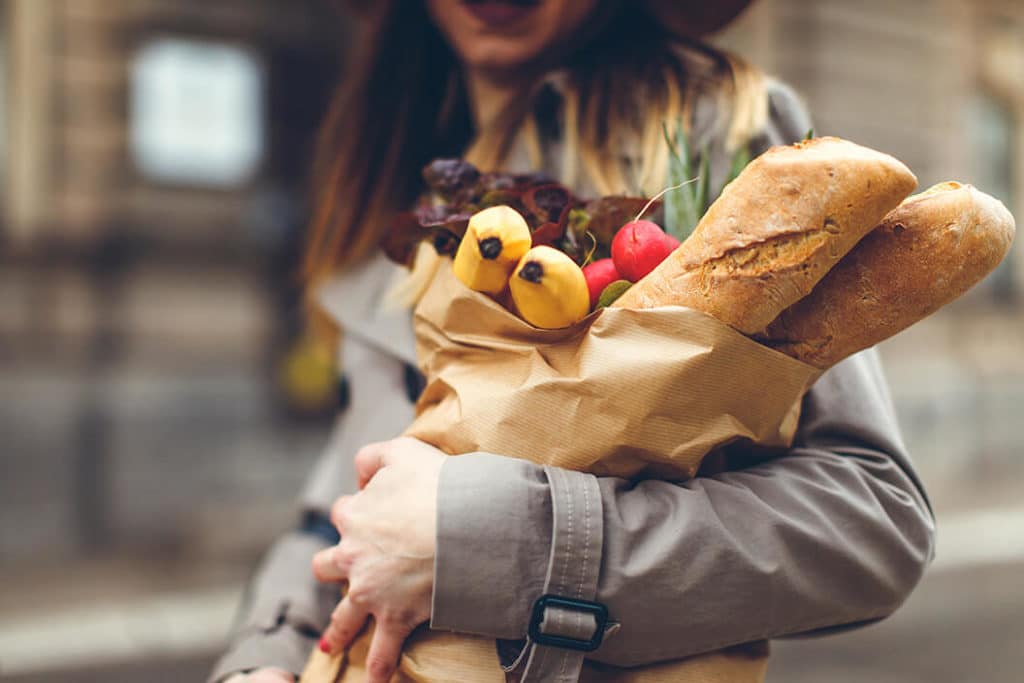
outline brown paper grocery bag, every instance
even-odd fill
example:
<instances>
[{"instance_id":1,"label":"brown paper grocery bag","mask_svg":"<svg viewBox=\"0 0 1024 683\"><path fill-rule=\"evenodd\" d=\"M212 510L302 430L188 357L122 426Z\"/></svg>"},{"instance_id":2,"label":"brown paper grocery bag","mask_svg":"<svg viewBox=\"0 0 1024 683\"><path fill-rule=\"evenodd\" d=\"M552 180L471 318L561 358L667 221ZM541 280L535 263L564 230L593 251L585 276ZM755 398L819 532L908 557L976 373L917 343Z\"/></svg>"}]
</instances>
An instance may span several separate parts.
<instances>
[{"instance_id":1,"label":"brown paper grocery bag","mask_svg":"<svg viewBox=\"0 0 1024 683\"><path fill-rule=\"evenodd\" d=\"M505 683L493 639L449 633L431 632L424 626L414 632L407 642L402 655L398 672L392 676L390 683ZM634 668L621 668L585 661L580 680L586 683L763 683L767 668L767 643L756 643L750 648L737 647L683 659ZM344 654L328 656L315 649L300 679L300 683L363 683L366 678L365 660L368 654L369 638L361 638Z\"/></svg>"},{"instance_id":2,"label":"brown paper grocery bag","mask_svg":"<svg viewBox=\"0 0 1024 683\"><path fill-rule=\"evenodd\" d=\"M406 432L451 454L484 451L601 475L682 480L694 477L703 457L716 448L738 440L779 447L789 446L798 422L801 397L822 371L761 345L703 313L682 307L636 310L609 308L594 313L573 327L556 330L536 329L487 296L465 288L443 264L416 309L414 318L418 358L428 382L417 406L418 416ZM436 632L423 628L409 639L394 681L433 683L452 681L504 681L492 639ZM621 669L587 662L580 681L616 682L763 681L766 657L743 651L724 651L655 666ZM351 647L340 667L339 682L359 682L369 640L368 631Z\"/></svg>"},{"instance_id":3,"label":"brown paper grocery bag","mask_svg":"<svg viewBox=\"0 0 1024 683\"><path fill-rule=\"evenodd\" d=\"M428 383L418 405L418 417L406 432L451 454L484 451L601 475L681 480L691 478L708 451L741 438L767 446L789 445L799 417L800 399L820 371L757 343L702 312L680 307L639 310L608 308L593 314L573 327L556 330L536 329L485 295L469 290L455 278L449 267L442 267L415 311L417 354Z\"/></svg>"}]
</instances>

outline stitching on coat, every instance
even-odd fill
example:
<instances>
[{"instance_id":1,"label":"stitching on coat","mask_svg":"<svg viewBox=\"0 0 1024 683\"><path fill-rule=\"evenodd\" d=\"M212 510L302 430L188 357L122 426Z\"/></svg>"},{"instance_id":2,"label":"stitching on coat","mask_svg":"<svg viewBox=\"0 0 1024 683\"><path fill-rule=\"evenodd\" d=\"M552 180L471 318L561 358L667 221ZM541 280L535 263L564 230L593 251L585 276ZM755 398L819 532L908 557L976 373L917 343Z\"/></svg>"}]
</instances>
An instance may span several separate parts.
<instances>
[{"instance_id":1,"label":"stitching on coat","mask_svg":"<svg viewBox=\"0 0 1024 683\"><path fill-rule=\"evenodd\" d=\"M567 524L566 541L564 545L563 562L563 567L559 581L559 590L566 590L568 587L566 580L569 568L569 559L573 545L573 519L574 499L572 481L567 473L559 471L559 478L564 482L567 505ZM568 659L568 654L565 652L558 652L561 661L560 672L560 677L565 674L565 669Z\"/></svg>"},{"instance_id":2,"label":"stitching on coat","mask_svg":"<svg viewBox=\"0 0 1024 683\"><path fill-rule=\"evenodd\" d=\"M562 569L559 580L559 591L568 588L565 581L569 566L569 556L571 552L573 537L573 497L570 483L567 475L563 472L559 472L559 478L563 481L565 488L565 495L567 503L567 520L566 541L562 545L564 549L563 556Z\"/></svg>"},{"instance_id":3,"label":"stitching on coat","mask_svg":"<svg viewBox=\"0 0 1024 683\"><path fill-rule=\"evenodd\" d=\"M559 652L561 661L561 665L559 671L559 677L564 678L566 667L569 660L569 653L564 650Z\"/></svg>"},{"instance_id":4,"label":"stitching on coat","mask_svg":"<svg viewBox=\"0 0 1024 683\"><path fill-rule=\"evenodd\" d=\"M580 567L580 577L576 592L576 599L583 599L582 591L587 572L589 551L590 521L589 496L589 489L588 482L584 482L583 488L584 508L584 529L583 558ZM577 611L575 615L576 631L578 634L582 628L582 614Z\"/></svg>"},{"instance_id":5,"label":"stitching on coat","mask_svg":"<svg viewBox=\"0 0 1024 683\"><path fill-rule=\"evenodd\" d=\"M582 590L587 571L588 564L590 527L589 492L589 488L586 484L583 486L584 508L584 538L583 559L581 564L579 585L577 586L576 595L576 599L583 599ZM580 613L577 611L577 626L580 626Z\"/></svg>"},{"instance_id":6,"label":"stitching on coat","mask_svg":"<svg viewBox=\"0 0 1024 683\"><path fill-rule=\"evenodd\" d=\"M549 648L534 644L534 654L537 655L536 667L540 672L542 674L544 670L544 665L546 662ZM533 672L529 670L533 667L528 667L528 671L533 674Z\"/></svg>"},{"instance_id":7,"label":"stitching on coat","mask_svg":"<svg viewBox=\"0 0 1024 683\"><path fill-rule=\"evenodd\" d=\"M531 677L535 670L534 665L542 674L547 660L549 648L533 643L533 650L528 658L523 674L524 679ZM559 470L552 468L546 468L554 491L557 494L559 490L562 474ZM554 544L551 551L553 555L559 552L559 544ZM554 535L558 537L558 524L556 519L554 529ZM563 567L562 574L564 577L564 566L567 562L563 562ZM569 514L571 520L571 504ZM554 571L554 565L551 570Z\"/></svg>"}]
</instances>

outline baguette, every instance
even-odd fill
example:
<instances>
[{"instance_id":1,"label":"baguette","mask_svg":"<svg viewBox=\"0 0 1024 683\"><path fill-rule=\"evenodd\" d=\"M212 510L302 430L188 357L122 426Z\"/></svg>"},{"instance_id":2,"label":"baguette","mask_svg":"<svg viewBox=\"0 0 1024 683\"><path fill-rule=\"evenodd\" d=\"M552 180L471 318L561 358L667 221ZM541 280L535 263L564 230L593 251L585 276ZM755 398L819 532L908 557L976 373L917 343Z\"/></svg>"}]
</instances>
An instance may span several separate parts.
<instances>
[{"instance_id":1,"label":"baguette","mask_svg":"<svg viewBox=\"0 0 1024 683\"><path fill-rule=\"evenodd\" d=\"M903 330L960 296L991 272L1007 254L1015 232L1014 219L1002 203L971 186L949 181L906 200L832 269L811 294L787 310L755 339L804 362L824 369Z\"/></svg>"},{"instance_id":2,"label":"baguette","mask_svg":"<svg viewBox=\"0 0 1024 683\"><path fill-rule=\"evenodd\" d=\"M761 331L787 307L804 297L835 263L916 187L916 178L905 165L892 157L838 138L823 137L784 147L772 148L750 163L711 206L690 237L649 274L629 289L614 305L636 310L674 304L700 310L748 335Z\"/></svg>"}]
</instances>

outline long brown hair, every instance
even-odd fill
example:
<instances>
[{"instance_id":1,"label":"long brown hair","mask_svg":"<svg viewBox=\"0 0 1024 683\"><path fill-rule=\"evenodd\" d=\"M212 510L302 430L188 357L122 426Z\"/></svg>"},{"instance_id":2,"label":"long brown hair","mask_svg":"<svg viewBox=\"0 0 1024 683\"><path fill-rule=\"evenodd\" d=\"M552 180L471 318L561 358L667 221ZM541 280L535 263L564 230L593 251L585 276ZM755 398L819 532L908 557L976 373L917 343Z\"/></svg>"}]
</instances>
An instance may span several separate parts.
<instances>
[{"instance_id":1,"label":"long brown hair","mask_svg":"<svg viewBox=\"0 0 1024 683\"><path fill-rule=\"evenodd\" d=\"M392 214L408 206L420 192L420 169L434 157L465 155L484 169L499 168L517 138L525 137L528 149L539 149L537 131L531 116L532 92L519 99L517 111L507 111L498 130L474 131L458 61L426 13L424 3L383 0L366 4L361 19L360 40L348 70L349 78L335 98L322 127L315 178L313 216L301 272L308 291L339 270L362 259L374 249ZM601 27L563 61L567 84L562 107L562 182L572 186L583 178L601 194L649 192L663 185L668 151L661 138L663 122L690 121L691 107L700 94L711 94L723 104L722 134L730 147L742 144L763 125L768 110L761 73L740 59L686 37L662 8L672 3L617 3L608 6ZM629 135L639 164L622 159L623 135ZM695 70L681 55L684 49L700 55L708 67Z\"/></svg>"}]
</instances>

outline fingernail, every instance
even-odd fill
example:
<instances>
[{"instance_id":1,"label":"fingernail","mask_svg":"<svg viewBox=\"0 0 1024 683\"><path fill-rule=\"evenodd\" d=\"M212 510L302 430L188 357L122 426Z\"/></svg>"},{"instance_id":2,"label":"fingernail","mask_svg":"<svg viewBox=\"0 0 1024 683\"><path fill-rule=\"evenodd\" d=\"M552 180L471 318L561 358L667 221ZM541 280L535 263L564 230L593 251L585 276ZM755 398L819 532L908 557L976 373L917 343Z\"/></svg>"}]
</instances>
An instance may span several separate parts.
<instances>
[{"instance_id":1,"label":"fingernail","mask_svg":"<svg viewBox=\"0 0 1024 683\"><path fill-rule=\"evenodd\" d=\"M331 654L331 645L326 638L321 638L319 641L318 646L321 652L327 654Z\"/></svg>"}]
</instances>

